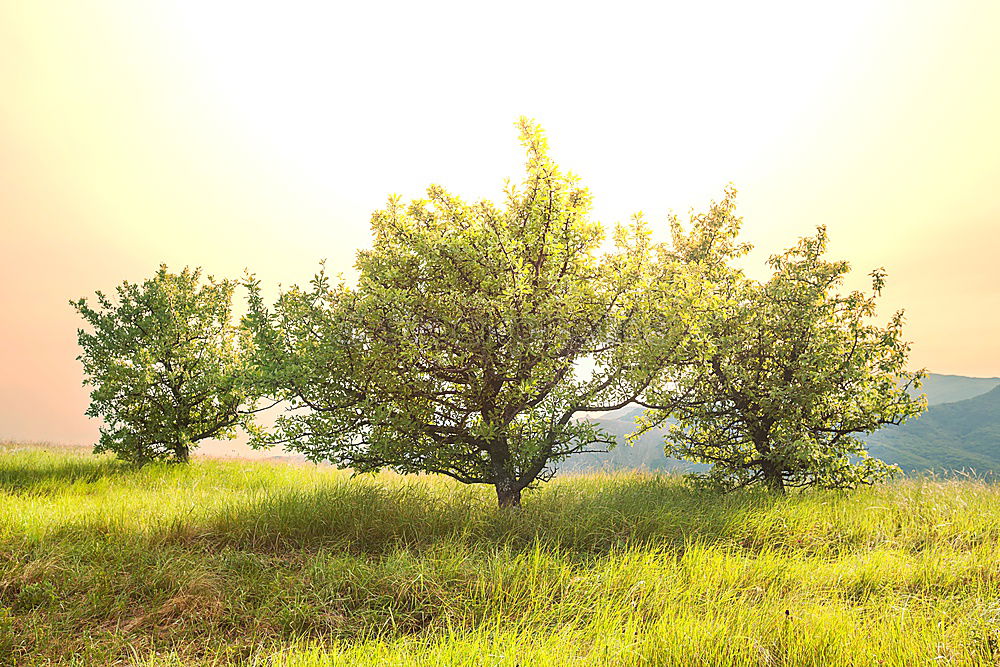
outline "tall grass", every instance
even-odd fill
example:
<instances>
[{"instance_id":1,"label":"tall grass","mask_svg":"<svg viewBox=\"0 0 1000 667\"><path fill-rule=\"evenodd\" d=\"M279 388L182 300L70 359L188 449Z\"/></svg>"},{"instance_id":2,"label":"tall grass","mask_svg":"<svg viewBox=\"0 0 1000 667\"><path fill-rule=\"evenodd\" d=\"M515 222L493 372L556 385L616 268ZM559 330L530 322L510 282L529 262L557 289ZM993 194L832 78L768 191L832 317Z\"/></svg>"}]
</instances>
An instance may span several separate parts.
<instances>
[{"instance_id":1,"label":"tall grass","mask_svg":"<svg viewBox=\"0 0 1000 667\"><path fill-rule=\"evenodd\" d=\"M673 476L626 474L558 479L526 495L523 512L499 511L489 490L462 486L436 477L355 476L328 468L245 462L198 461L191 465L129 468L104 457L36 450L0 450L0 664L72 664L428 665L439 664L548 665L741 665L996 664L1000 657L1000 487L977 481L912 480L853 492L805 492L782 498L751 492L723 495L689 489Z\"/></svg>"}]
</instances>

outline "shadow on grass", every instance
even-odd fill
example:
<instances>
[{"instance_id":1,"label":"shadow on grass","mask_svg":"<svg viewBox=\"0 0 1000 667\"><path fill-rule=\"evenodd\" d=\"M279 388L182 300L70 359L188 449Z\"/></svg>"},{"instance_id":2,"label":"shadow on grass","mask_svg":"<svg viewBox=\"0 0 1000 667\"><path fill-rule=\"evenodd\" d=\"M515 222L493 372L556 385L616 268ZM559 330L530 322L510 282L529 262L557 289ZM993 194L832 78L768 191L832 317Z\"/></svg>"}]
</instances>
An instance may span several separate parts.
<instances>
[{"instance_id":1,"label":"shadow on grass","mask_svg":"<svg viewBox=\"0 0 1000 667\"><path fill-rule=\"evenodd\" d=\"M444 542L459 542L475 548L511 547L517 550L537 544L582 555L604 553L626 544L649 543L682 548L691 541L712 541L729 536L743 522L748 512L764 511L779 499L765 493L749 492L724 495L688 488L676 478L652 475L616 475L553 484L529 495L522 510L499 510L489 489L425 484L415 480L388 485L358 479L327 485L314 490L276 493L249 504L231 506L197 524L178 524L161 536L168 541L187 538L206 539L219 545L251 550L278 551L317 548L342 550L350 553L376 555L403 548L420 550Z\"/></svg>"},{"instance_id":2,"label":"shadow on grass","mask_svg":"<svg viewBox=\"0 0 1000 667\"><path fill-rule=\"evenodd\" d=\"M92 484L100 481L124 477L137 471L136 466L118 461L108 456L103 456L54 454L43 449L33 450L0 450L0 493L17 494L43 494L68 492L74 484ZM9 456L16 452L18 456Z\"/></svg>"},{"instance_id":3,"label":"shadow on grass","mask_svg":"<svg viewBox=\"0 0 1000 667\"><path fill-rule=\"evenodd\" d=\"M537 545L582 556L603 554L626 545L648 544L679 549L692 542L737 541L747 547L753 546L774 504L785 501L764 492L752 491L724 494L688 487L678 476L641 473L622 473L558 479L526 494L522 510L498 509L492 489L484 485L469 486L429 477L339 477L297 488L257 486L247 495L237 483L233 498L189 515L153 514L141 523L107 521L101 516L56 526L46 532L45 540L76 542L84 537L149 545L190 545L212 550L229 548L275 555L320 549L359 555L383 555L402 549L419 551L441 545L461 545L478 551L502 548L520 550ZM81 485L117 486L136 474L136 468L107 457L51 455L31 452L7 459L0 454L0 494L79 494ZM221 488L226 478L208 478L202 482ZM227 469L212 472L227 475Z\"/></svg>"}]
</instances>

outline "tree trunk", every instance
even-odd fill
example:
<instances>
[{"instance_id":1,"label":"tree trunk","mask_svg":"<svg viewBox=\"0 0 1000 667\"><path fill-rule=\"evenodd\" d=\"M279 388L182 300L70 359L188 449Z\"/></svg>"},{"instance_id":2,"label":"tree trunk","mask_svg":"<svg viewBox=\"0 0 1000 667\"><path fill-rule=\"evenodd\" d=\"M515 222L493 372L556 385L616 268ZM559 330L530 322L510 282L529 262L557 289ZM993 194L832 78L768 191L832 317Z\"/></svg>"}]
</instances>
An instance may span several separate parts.
<instances>
[{"instance_id":1,"label":"tree trunk","mask_svg":"<svg viewBox=\"0 0 1000 667\"><path fill-rule=\"evenodd\" d=\"M185 464L189 462L190 451L188 446L183 444L177 444L174 448L175 462Z\"/></svg>"},{"instance_id":2,"label":"tree trunk","mask_svg":"<svg viewBox=\"0 0 1000 667\"><path fill-rule=\"evenodd\" d=\"M512 480L503 480L495 484L498 501L498 506L502 508L520 508L521 502L521 491Z\"/></svg>"},{"instance_id":3,"label":"tree trunk","mask_svg":"<svg viewBox=\"0 0 1000 667\"><path fill-rule=\"evenodd\" d=\"M772 492L782 495L786 492L783 476L783 471L772 464L766 462L763 466L764 478L765 483Z\"/></svg>"},{"instance_id":4,"label":"tree trunk","mask_svg":"<svg viewBox=\"0 0 1000 667\"><path fill-rule=\"evenodd\" d=\"M520 508L522 486L518 482L510 467L510 454L505 436L500 436L488 443L487 450L490 455L490 463L492 470L492 478L496 490L499 508Z\"/></svg>"},{"instance_id":5,"label":"tree trunk","mask_svg":"<svg viewBox=\"0 0 1000 667\"><path fill-rule=\"evenodd\" d=\"M777 494L784 495L785 487L782 468L769 458L772 450L768 435L773 421L768 421L753 433L754 446L762 460L761 469L764 475L764 481L769 490Z\"/></svg>"},{"instance_id":6,"label":"tree trunk","mask_svg":"<svg viewBox=\"0 0 1000 667\"><path fill-rule=\"evenodd\" d=\"M775 476L767 479L767 483L770 490L777 494L782 495L786 493L783 477L780 473Z\"/></svg>"}]
</instances>

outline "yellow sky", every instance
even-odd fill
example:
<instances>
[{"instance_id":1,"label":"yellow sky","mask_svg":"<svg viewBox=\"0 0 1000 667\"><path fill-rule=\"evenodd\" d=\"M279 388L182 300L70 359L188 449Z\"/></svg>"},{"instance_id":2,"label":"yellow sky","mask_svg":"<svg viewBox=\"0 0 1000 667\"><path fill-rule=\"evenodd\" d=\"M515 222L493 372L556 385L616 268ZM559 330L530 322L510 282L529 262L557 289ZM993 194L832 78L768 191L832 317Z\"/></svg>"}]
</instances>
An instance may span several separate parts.
<instances>
[{"instance_id":1,"label":"yellow sky","mask_svg":"<svg viewBox=\"0 0 1000 667\"><path fill-rule=\"evenodd\" d=\"M268 3L0 0L0 437L91 442L97 426L82 416L87 404L75 344L76 317L66 301L151 274L159 263L199 265L218 275L238 276L248 266L268 283L305 281L323 256L335 270L349 270L355 249L368 242L368 216L391 191L414 197L433 181L469 198L498 195L504 178L519 176L521 156L512 122L523 113L546 126L556 159L580 175L595 195L596 216L609 224L641 209L653 221L703 205L731 181L739 188L746 238L757 246L757 261L826 223L834 255L850 259L859 274L884 265L889 273L885 312L905 306L914 367L965 375L1000 376L1000 45L1000 3L990 0L804 2L550 3Z\"/></svg>"}]
</instances>

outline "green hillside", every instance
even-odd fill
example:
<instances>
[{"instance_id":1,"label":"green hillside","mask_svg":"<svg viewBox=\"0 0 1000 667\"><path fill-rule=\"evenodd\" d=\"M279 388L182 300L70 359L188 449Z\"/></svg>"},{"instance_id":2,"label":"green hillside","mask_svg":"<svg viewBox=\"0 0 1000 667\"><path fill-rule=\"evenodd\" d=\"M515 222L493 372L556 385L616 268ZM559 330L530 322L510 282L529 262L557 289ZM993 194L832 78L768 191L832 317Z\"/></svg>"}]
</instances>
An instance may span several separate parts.
<instances>
[{"instance_id":1,"label":"green hillside","mask_svg":"<svg viewBox=\"0 0 1000 667\"><path fill-rule=\"evenodd\" d=\"M901 427L888 427L869 437L870 450L873 455L887 462L897 464L905 471L952 471L957 470L1000 471L1000 378L977 378L949 375L931 374L924 380L921 392L928 398L929 410ZM602 470L629 470L687 471L705 467L665 457L661 430L644 434L634 446L625 445L625 435L633 431L633 419L642 409L626 408L593 420L618 438L619 446L607 453L592 453L579 455L562 464L559 471L573 473Z\"/></svg>"},{"instance_id":2,"label":"green hillside","mask_svg":"<svg viewBox=\"0 0 1000 667\"><path fill-rule=\"evenodd\" d=\"M899 427L889 427L869 437L869 448L872 455L898 465L905 470L974 470L979 472L1000 471L1000 385L985 394L961 401L931 406L923 415Z\"/></svg>"},{"instance_id":3,"label":"green hillside","mask_svg":"<svg viewBox=\"0 0 1000 667\"><path fill-rule=\"evenodd\" d=\"M522 511L498 510L492 490L425 476L357 476L325 467L199 460L188 466L157 464L136 470L100 456L0 447L0 665L131 665L367 666L490 665L495 667L642 665L985 665L1000 662L1000 487L980 482L911 480L850 492L801 492L782 497L751 491L722 495L690 489L674 477L634 473L560 478L526 494Z\"/></svg>"},{"instance_id":4,"label":"green hillside","mask_svg":"<svg viewBox=\"0 0 1000 667\"><path fill-rule=\"evenodd\" d=\"M657 429L645 433L632 445L627 445L626 436L634 430L634 418L642 412L642 408L628 408L592 420L607 432L615 435L618 442L616 447L607 452L590 452L576 455L559 464L558 471L567 473L626 470L660 471L669 472L683 472L699 469L705 467L690 462L669 458L664 454L663 429Z\"/></svg>"}]
</instances>

